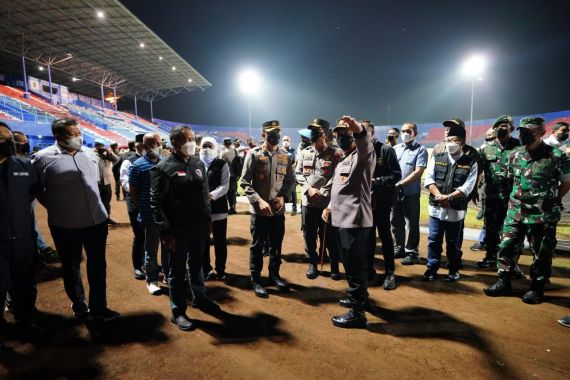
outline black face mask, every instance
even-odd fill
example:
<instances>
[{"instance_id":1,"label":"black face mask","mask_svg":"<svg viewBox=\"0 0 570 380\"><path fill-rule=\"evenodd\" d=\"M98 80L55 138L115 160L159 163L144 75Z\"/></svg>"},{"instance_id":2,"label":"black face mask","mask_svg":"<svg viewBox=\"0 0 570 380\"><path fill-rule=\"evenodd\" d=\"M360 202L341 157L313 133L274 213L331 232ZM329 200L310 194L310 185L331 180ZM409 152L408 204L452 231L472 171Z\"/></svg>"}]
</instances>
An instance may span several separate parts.
<instances>
[{"instance_id":1,"label":"black face mask","mask_svg":"<svg viewBox=\"0 0 570 380\"><path fill-rule=\"evenodd\" d=\"M316 142L323 134L322 132L318 132L312 131L311 134L311 142Z\"/></svg>"},{"instance_id":2,"label":"black face mask","mask_svg":"<svg viewBox=\"0 0 570 380\"><path fill-rule=\"evenodd\" d=\"M344 151L348 150L351 146L354 141L354 137L349 135L338 136L337 140L339 147Z\"/></svg>"},{"instance_id":3,"label":"black face mask","mask_svg":"<svg viewBox=\"0 0 570 380\"><path fill-rule=\"evenodd\" d=\"M269 134L266 138L266 140L269 144L273 146L277 146L279 144L280 138L280 134L278 133L272 133L274 134Z\"/></svg>"},{"instance_id":4,"label":"black face mask","mask_svg":"<svg viewBox=\"0 0 570 380\"><path fill-rule=\"evenodd\" d=\"M502 128L498 128L497 131L497 137L500 139L507 137L509 132L508 129Z\"/></svg>"},{"instance_id":5,"label":"black face mask","mask_svg":"<svg viewBox=\"0 0 570 380\"><path fill-rule=\"evenodd\" d=\"M390 135L388 135L387 138L388 141L393 142L396 140L396 136Z\"/></svg>"},{"instance_id":6,"label":"black face mask","mask_svg":"<svg viewBox=\"0 0 570 380\"><path fill-rule=\"evenodd\" d=\"M16 149L15 144L12 140L10 140L3 143L0 143L0 155L7 156L11 156L15 154L16 153Z\"/></svg>"},{"instance_id":7,"label":"black face mask","mask_svg":"<svg viewBox=\"0 0 570 380\"><path fill-rule=\"evenodd\" d=\"M532 145L536 140L534 136L529 132L524 129L521 129L520 132L520 139L522 144L526 146Z\"/></svg>"},{"instance_id":8,"label":"black face mask","mask_svg":"<svg viewBox=\"0 0 570 380\"><path fill-rule=\"evenodd\" d=\"M20 155L28 155L30 150L29 143L22 143L24 144L17 143L16 146L16 152Z\"/></svg>"},{"instance_id":9,"label":"black face mask","mask_svg":"<svg viewBox=\"0 0 570 380\"><path fill-rule=\"evenodd\" d=\"M564 133L557 136L558 141L563 142L567 140L569 136L569 133Z\"/></svg>"}]
</instances>

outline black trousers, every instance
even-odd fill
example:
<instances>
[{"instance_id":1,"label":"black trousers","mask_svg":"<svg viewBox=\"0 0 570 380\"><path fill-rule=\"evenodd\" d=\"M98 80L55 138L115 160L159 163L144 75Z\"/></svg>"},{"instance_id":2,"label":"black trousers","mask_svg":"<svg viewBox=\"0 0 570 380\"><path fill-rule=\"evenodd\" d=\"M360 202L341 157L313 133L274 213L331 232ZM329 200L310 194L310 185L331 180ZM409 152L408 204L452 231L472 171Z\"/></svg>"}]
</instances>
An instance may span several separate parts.
<instances>
[{"instance_id":1,"label":"black trousers","mask_svg":"<svg viewBox=\"0 0 570 380\"><path fill-rule=\"evenodd\" d=\"M7 293L10 288L11 299L10 306L14 311L16 319L21 320L29 320L32 316L37 297L36 282L37 249L36 247L34 234L30 233L29 235L21 238L0 242L0 307L2 307L0 314L0 321L2 318Z\"/></svg>"},{"instance_id":2,"label":"black trousers","mask_svg":"<svg viewBox=\"0 0 570 380\"><path fill-rule=\"evenodd\" d=\"M122 190L123 196L123 198L126 198L126 193L120 182L120 178L115 178L115 195L117 200L120 200L120 195Z\"/></svg>"},{"instance_id":3,"label":"black trousers","mask_svg":"<svg viewBox=\"0 0 570 380\"><path fill-rule=\"evenodd\" d=\"M368 298L367 283L368 273L368 252L370 237L373 228L338 228L338 238L342 256L348 284L348 294L352 307L356 311L364 311Z\"/></svg>"},{"instance_id":4,"label":"black trousers","mask_svg":"<svg viewBox=\"0 0 570 380\"><path fill-rule=\"evenodd\" d=\"M215 268L217 273L224 273L227 259L227 218L226 218L212 222L212 233L214 242L215 256ZM204 261L203 266L203 271L205 275L212 270L210 255L210 240L208 235L204 248L204 253L203 257Z\"/></svg>"},{"instance_id":5,"label":"black trousers","mask_svg":"<svg viewBox=\"0 0 570 380\"><path fill-rule=\"evenodd\" d=\"M319 208L303 206L302 209L302 214L304 229L305 250L309 258L309 263L316 266L320 262L317 250L317 235L322 243L324 237L325 227L326 226L327 237L326 240L326 247L329 251L331 262L331 272L339 272L339 262L340 254L335 229L329 224L326 225L322 219L323 208Z\"/></svg>"},{"instance_id":6,"label":"black trousers","mask_svg":"<svg viewBox=\"0 0 570 380\"><path fill-rule=\"evenodd\" d=\"M229 188L227 193L227 197L228 203L230 210L235 210L236 206L237 187L238 177L230 177L229 184Z\"/></svg>"},{"instance_id":7,"label":"black trousers","mask_svg":"<svg viewBox=\"0 0 570 380\"><path fill-rule=\"evenodd\" d=\"M270 274L278 274L281 263L281 253L282 243L285 231L285 215L269 216L271 217L251 214L251 224L250 228L252 237L252 244L250 250L250 270L253 281L259 281L260 274L263 268L263 248L267 240L269 245L269 270Z\"/></svg>"},{"instance_id":8,"label":"black trousers","mask_svg":"<svg viewBox=\"0 0 570 380\"><path fill-rule=\"evenodd\" d=\"M112 197L112 189L111 184L107 184L109 185L99 185L99 191L101 200L107 212L109 218L110 218L111 212L111 205L110 205Z\"/></svg>"},{"instance_id":9,"label":"black trousers","mask_svg":"<svg viewBox=\"0 0 570 380\"><path fill-rule=\"evenodd\" d=\"M107 306L106 297L106 244L108 232L108 226L105 222L98 225L77 229L69 229L50 226L50 231L63 267L63 277L66 294L73 303L78 305L85 301L85 293L82 281L80 266L82 261L82 250L85 249L87 261L87 274L89 286L89 310L95 314L103 312Z\"/></svg>"},{"instance_id":10,"label":"black trousers","mask_svg":"<svg viewBox=\"0 0 570 380\"><path fill-rule=\"evenodd\" d=\"M394 255L394 243L390 228L390 217L392 205L384 199L385 200L376 199L373 211L373 216L375 229L373 228L370 234L370 244L368 260L368 267L371 274L375 273L374 261L376 250L376 229L381 242L385 268L385 272L394 272L395 268Z\"/></svg>"},{"instance_id":11,"label":"black trousers","mask_svg":"<svg viewBox=\"0 0 570 380\"><path fill-rule=\"evenodd\" d=\"M185 279L187 275L191 286L192 296L198 299L205 296L204 276L202 271L203 255L204 245L206 241L208 230L208 225L205 223L194 226L188 227L176 227L173 231L173 236L175 240L175 248L174 252L169 250L169 257L168 261L169 271L169 286L171 309L174 316L184 315L186 311L187 307L185 284Z\"/></svg>"},{"instance_id":12,"label":"black trousers","mask_svg":"<svg viewBox=\"0 0 570 380\"><path fill-rule=\"evenodd\" d=\"M129 209L128 213L131 226L133 232L132 253L132 263L134 269L141 269L144 264L145 248L144 250L145 239L145 235L144 228L141 222L137 221L138 213L138 209L130 210ZM163 262L163 266L167 266L167 264Z\"/></svg>"}]
</instances>

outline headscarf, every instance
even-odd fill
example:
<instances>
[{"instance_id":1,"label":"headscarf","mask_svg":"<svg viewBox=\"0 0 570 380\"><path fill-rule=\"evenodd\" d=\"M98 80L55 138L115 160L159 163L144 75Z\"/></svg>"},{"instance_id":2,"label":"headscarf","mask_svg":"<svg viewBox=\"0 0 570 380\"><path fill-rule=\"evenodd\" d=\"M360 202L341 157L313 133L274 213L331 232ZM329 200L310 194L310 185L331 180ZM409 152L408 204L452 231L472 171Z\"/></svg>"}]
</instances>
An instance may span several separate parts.
<instances>
[{"instance_id":1,"label":"headscarf","mask_svg":"<svg viewBox=\"0 0 570 380\"><path fill-rule=\"evenodd\" d=\"M204 164L206 168L207 170L211 164L218 155L218 145L215 139L211 137L203 137L201 141L200 148L200 159ZM207 142L211 143L214 147L212 156L206 156L206 152L203 148L204 143L208 143Z\"/></svg>"}]
</instances>

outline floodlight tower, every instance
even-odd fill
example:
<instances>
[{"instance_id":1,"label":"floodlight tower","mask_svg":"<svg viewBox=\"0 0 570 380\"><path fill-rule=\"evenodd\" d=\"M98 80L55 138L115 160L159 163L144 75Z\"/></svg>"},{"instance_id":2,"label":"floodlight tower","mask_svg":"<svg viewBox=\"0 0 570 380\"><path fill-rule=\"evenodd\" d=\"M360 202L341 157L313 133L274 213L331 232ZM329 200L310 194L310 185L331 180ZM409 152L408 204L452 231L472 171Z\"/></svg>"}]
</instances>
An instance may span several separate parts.
<instances>
[{"instance_id":1,"label":"floodlight tower","mask_svg":"<svg viewBox=\"0 0 570 380\"><path fill-rule=\"evenodd\" d=\"M239 86L243 94L247 95L248 103L248 118L249 136L252 137L252 129L251 106L251 99L253 95L259 91L260 84L260 80L259 76L254 70L248 70L241 73L239 77Z\"/></svg>"}]
</instances>

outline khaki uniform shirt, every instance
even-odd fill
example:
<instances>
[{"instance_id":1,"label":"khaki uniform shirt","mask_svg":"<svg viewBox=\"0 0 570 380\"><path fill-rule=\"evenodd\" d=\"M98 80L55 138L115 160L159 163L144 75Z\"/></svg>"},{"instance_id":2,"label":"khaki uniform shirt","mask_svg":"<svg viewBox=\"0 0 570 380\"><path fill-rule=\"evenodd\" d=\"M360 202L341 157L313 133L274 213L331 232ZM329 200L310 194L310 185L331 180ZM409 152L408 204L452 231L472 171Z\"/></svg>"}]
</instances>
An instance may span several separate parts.
<instances>
[{"instance_id":1,"label":"khaki uniform shirt","mask_svg":"<svg viewBox=\"0 0 570 380\"><path fill-rule=\"evenodd\" d=\"M342 151L329 146L320 152L311 145L298 153L295 171L296 182L301 186L302 202L303 206L319 208L326 208L330 201L330 189L335 170L342 156ZM318 201L311 201L308 197L308 190L311 188L319 189L323 197Z\"/></svg>"}]
</instances>

